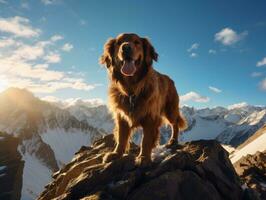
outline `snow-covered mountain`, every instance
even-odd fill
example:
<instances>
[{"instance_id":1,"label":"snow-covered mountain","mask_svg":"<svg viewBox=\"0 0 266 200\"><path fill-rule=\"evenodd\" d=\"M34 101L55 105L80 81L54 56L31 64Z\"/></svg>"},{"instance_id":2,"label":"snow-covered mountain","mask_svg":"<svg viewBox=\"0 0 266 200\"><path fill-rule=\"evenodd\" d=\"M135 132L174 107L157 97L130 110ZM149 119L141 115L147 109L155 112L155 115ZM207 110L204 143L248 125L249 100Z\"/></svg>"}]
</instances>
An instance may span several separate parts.
<instances>
[{"instance_id":1,"label":"snow-covered mountain","mask_svg":"<svg viewBox=\"0 0 266 200\"><path fill-rule=\"evenodd\" d=\"M266 149L266 125L265 125L261 128L247 140L242 144L231 152L230 157L232 163L236 163L237 161L241 159L241 157L248 155L246 154L254 155L257 151L262 152L264 152Z\"/></svg>"},{"instance_id":2,"label":"snow-covered mountain","mask_svg":"<svg viewBox=\"0 0 266 200\"><path fill-rule=\"evenodd\" d=\"M192 107L184 106L181 109L183 114L187 120L189 126L187 130L181 135L180 140L183 142L201 139L216 139L222 143L230 145L235 147L239 145L249 138L253 134L266 123L266 107L249 105L246 103L233 104L227 108L223 107L197 109ZM68 111L78 119L82 121L86 121L93 126L108 133L111 133L113 128L113 120L111 115L108 111L106 105L94 106L92 104L88 104L79 99L79 100L70 104L65 104L64 109ZM170 127L161 127L162 136L162 143L164 143L170 135ZM139 142L139 137L135 135L134 139Z\"/></svg>"},{"instance_id":3,"label":"snow-covered mountain","mask_svg":"<svg viewBox=\"0 0 266 200\"><path fill-rule=\"evenodd\" d=\"M48 102L53 105L62 109L69 111L70 114L74 116L80 121L84 121L92 125L99 130L104 131L102 132L110 133L113 129L114 124L113 121L112 117L107 107L103 102L103 101L97 98L95 99L91 99L85 100L78 98L72 98L64 100L62 100L52 97L48 96L48 97L43 98L43 100Z\"/></svg>"},{"instance_id":4,"label":"snow-covered mountain","mask_svg":"<svg viewBox=\"0 0 266 200\"><path fill-rule=\"evenodd\" d=\"M221 107L200 109L196 109L188 107L183 107L182 110L183 113L187 119L189 126L188 130L182 134L182 141L189 141L199 139L216 139L222 143L225 144L231 145L235 147L239 145L249 138L253 134L266 123L266 108L259 106L253 106L245 104L238 104L225 108Z\"/></svg>"},{"instance_id":5,"label":"snow-covered mountain","mask_svg":"<svg viewBox=\"0 0 266 200\"><path fill-rule=\"evenodd\" d=\"M90 107L82 105L72 105L66 108L71 114L81 121L85 121L90 124L91 124L99 130L109 133L111 133L113 129L114 125L112 116L111 115L108 110L108 108L104 105L96 106L98 107L92 106Z\"/></svg>"},{"instance_id":6,"label":"snow-covered mountain","mask_svg":"<svg viewBox=\"0 0 266 200\"><path fill-rule=\"evenodd\" d=\"M22 200L27 200L36 198L38 194L42 191L44 186L50 181L52 173L58 170L63 165L71 160L75 152L79 150L82 145L89 145L96 139L101 137L105 133L98 130L84 121L80 121L67 110L64 110L37 98L31 93L25 90L13 88L11 88L0 94L0 130L19 139L18 150L25 162L23 170Z\"/></svg>"}]
</instances>

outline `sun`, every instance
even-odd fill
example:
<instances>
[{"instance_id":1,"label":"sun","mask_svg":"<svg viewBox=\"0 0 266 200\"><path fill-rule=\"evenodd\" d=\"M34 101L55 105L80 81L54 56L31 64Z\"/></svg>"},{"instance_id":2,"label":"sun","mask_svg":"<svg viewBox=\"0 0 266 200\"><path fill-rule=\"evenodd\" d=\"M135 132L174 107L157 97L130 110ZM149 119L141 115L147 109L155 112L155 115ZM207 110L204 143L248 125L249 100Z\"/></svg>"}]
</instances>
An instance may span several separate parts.
<instances>
[{"instance_id":1,"label":"sun","mask_svg":"<svg viewBox=\"0 0 266 200\"><path fill-rule=\"evenodd\" d=\"M8 85L8 81L6 80L0 80L0 92L5 91L3 90L7 89Z\"/></svg>"}]
</instances>

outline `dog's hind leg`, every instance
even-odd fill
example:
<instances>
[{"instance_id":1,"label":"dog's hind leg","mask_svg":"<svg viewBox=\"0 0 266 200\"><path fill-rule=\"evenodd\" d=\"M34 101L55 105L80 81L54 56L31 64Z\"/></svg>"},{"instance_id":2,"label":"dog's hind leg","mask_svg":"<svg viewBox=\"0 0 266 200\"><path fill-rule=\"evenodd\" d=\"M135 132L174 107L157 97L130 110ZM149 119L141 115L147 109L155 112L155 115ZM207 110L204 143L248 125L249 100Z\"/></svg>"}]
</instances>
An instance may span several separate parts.
<instances>
[{"instance_id":1,"label":"dog's hind leg","mask_svg":"<svg viewBox=\"0 0 266 200\"><path fill-rule=\"evenodd\" d=\"M178 144L178 140L179 128L177 123L173 123L172 125L171 123L171 136L167 144L165 145L168 147L172 146L176 144Z\"/></svg>"},{"instance_id":2,"label":"dog's hind leg","mask_svg":"<svg viewBox=\"0 0 266 200\"><path fill-rule=\"evenodd\" d=\"M171 120L170 116L168 119L169 120L171 124L171 128L172 132L171 131L171 136L167 144L165 145L168 147L172 146L173 145L178 144L178 139L179 131L182 130L186 129L187 126L186 121L180 114L178 111L175 118L174 118L175 120ZM173 119L173 117L171 118Z\"/></svg>"}]
</instances>

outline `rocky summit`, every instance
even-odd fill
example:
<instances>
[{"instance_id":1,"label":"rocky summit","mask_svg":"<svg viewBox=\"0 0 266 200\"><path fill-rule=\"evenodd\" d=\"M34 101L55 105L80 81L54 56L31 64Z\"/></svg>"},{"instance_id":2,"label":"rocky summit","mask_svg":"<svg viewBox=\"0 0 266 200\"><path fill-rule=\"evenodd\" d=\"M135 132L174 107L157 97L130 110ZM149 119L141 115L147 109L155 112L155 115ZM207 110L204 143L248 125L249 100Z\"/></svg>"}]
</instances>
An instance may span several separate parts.
<instances>
[{"instance_id":1,"label":"rocky summit","mask_svg":"<svg viewBox=\"0 0 266 200\"><path fill-rule=\"evenodd\" d=\"M53 175L53 181L45 187L38 199L43 200L57 199L58 200L72 200L79 199L94 200L98 199L105 200L116 200L120 199L141 200L164 200L185 199L189 200L198 199L213 199L217 200L222 199L234 200L241 199L248 199L250 195L247 195L241 186L241 182L232 165L228 157L228 154L218 142L213 140L202 140L185 143L184 145L178 145L168 149L163 146L157 147L153 152L152 157L153 161L151 165L145 168L136 166L135 161L135 157L138 153L139 147L133 144L130 145L129 153L121 158L108 163L102 163L104 153L112 151L115 145L112 135L108 135L97 141L90 147L82 147L76 154L72 161Z\"/></svg>"},{"instance_id":2,"label":"rocky summit","mask_svg":"<svg viewBox=\"0 0 266 200\"><path fill-rule=\"evenodd\" d=\"M257 152L257 153L253 155L249 155L242 157L239 161L234 164L236 171L244 183L246 188L253 189L254 196L256 196L258 200L259 199L266 199L266 151L262 152Z\"/></svg>"}]
</instances>

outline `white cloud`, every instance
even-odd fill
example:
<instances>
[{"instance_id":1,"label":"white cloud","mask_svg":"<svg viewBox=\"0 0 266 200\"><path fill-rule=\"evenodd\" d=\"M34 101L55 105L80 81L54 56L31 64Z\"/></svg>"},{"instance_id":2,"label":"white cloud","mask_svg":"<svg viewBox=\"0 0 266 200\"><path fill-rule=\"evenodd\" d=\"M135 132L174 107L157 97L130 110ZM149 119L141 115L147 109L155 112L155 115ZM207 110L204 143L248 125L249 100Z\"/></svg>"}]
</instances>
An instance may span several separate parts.
<instances>
[{"instance_id":1,"label":"white cloud","mask_svg":"<svg viewBox=\"0 0 266 200\"><path fill-rule=\"evenodd\" d=\"M67 108L73 106L79 106L94 107L99 106L105 104L105 102L100 98L93 98L89 99L75 98L61 99L57 97L53 96L47 96L40 98L44 101L50 102L62 108Z\"/></svg>"},{"instance_id":2,"label":"white cloud","mask_svg":"<svg viewBox=\"0 0 266 200\"><path fill-rule=\"evenodd\" d=\"M15 44L15 40L10 38L2 38L4 39L0 39L0 48L8 47Z\"/></svg>"},{"instance_id":3,"label":"white cloud","mask_svg":"<svg viewBox=\"0 0 266 200\"><path fill-rule=\"evenodd\" d=\"M25 88L30 91L36 93L53 93L57 91L57 90L66 89L82 90L87 91L91 90L98 86L97 84L88 85L83 79L78 79L75 81L70 82L66 80L50 81L36 81L33 79L20 77L18 76L9 76L7 79L5 74L5 76L0 75L1 80L6 81L8 86L8 87L12 87ZM47 71L46 70L45 75L48 76Z\"/></svg>"},{"instance_id":4,"label":"white cloud","mask_svg":"<svg viewBox=\"0 0 266 200\"><path fill-rule=\"evenodd\" d=\"M68 52L72 50L73 49L73 45L69 43L65 43L62 48L62 50Z\"/></svg>"},{"instance_id":5,"label":"white cloud","mask_svg":"<svg viewBox=\"0 0 266 200\"><path fill-rule=\"evenodd\" d=\"M55 42L59 40L62 40L63 38L63 36L59 35L55 35L51 37L51 41Z\"/></svg>"},{"instance_id":6,"label":"white cloud","mask_svg":"<svg viewBox=\"0 0 266 200\"><path fill-rule=\"evenodd\" d=\"M259 77L263 75L263 73L261 72L253 72L252 74L251 72L251 77Z\"/></svg>"},{"instance_id":7,"label":"white cloud","mask_svg":"<svg viewBox=\"0 0 266 200\"><path fill-rule=\"evenodd\" d=\"M87 21L83 19L82 19L79 21L80 25L85 26L87 23Z\"/></svg>"},{"instance_id":8,"label":"white cloud","mask_svg":"<svg viewBox=\"0 0 266 200\"><path fill-rule=\"evenodd\" d=\"M104 101L102 99L98 98L87 99L75 98L70 98L63 101L63 102L66 108L67 107L74 106L76 105L81 106L92 107L102 105L104 104Z\"/></svg>"},{"instance_id":9,"label":"white cloud","mask_svg":"<svg viewBox=\"0 0 266 200\"><path fill-rule=\"evenodd\" d=\"M210 98L205 96L203 96L193 91L192 91L190 92L189 92L184 95L180 96L181 103L184 104L186 102L191 101L199 103L206 103L210 101Z\"/></svg>"},{"instance_id":10,"label":"white cloud","mask_svg":"<svg viewBox=\"0 0 266 200\"><path fill-rule=\"evenodd\" d=\"M228 106L229 111L230 110L234 109L241 108L248 106L248 103L246 102L242 102L234 104Z\"/></svg>"},{"instance_id":11,"label":"white cloud","mask_svg":"<svg viewBox=\"0 0 266 200\"><path fill-rule=\"evenodd\" d=\"M41 33L40 29L36 29L31 26L30 23L29 19L23 17L17 16L9 18L0 18L0 31L13 34L18 37L26 37L24 38L37 37Z\"/></svg>"},{"instance_id":12,"label":"white cloud","mask_svg":"<svg viewBox=\"0 0 266 200\"><path fill-rule=\"evenodd\" d=\"M223 91L215 87L211 86L207 87L212 91L216 93L221 93Z\"/></svg>"},{"instance_id":13,"label":"white cloud","mask_svg":"<svg viewBox=\"0 0 266 200\"><path fill-rule=\"evenodd\" d=\"M7 1L5 0L0 0L0 3L5 4L7 4Z\"/></svg>"},{"instance_id":14,"label":"white cloud","mask_svg":"<svg viewBox=\"0 0 266 200\"><path fill-rule=\"evenodd\" d=\"M21 2L21 7L25 9L29 9L30 7L28 2Z\"/></svg>"},{"instance_id":15,"label":"white cloud","mask_svg":"<svg viewBox=\"0 0 266 200\"><path fill-rule=\"evenodd\" d=\"M265 79L261 81L260 86L261 89L265 91L266 91L266 77Z\"/></svg>"},{"instance_id":16,"label":"white cloud","mask_svg":"<svg viewBox=\"0 0 266 200\"><path fill-rule=\"evenodd\" d=\"M43 16L40 18L40 22L46 22L47 21L46 17Z\"/></svg>"},{"instance_id":17,"label":"white cloud","mask_svg":"<svg viewBox=\"0 0 266 200\"><path fill-rule=\"evenodd\" d=\"M17 43L18 47L15 51L14 49L13 55L11 55L12 60L35 60L44 55L44 50L45 44L41 43L38 43L34 45L26 45L21 43Z\"/></svg>"},{"instance_id":18,"label":"white cloud","mask_svg":"<svg viewBox=\"0 0 266 200\"><path fill-rule=\"evenodd\" d=\"M8 36L0 38L0 80L5 83L5 87L14 87L25 88L36 93L52 93L58 90L64 89L68 89L89 91L100 85L98 84L87 84L86 82L78 72L69 73L62 71L50 69L50 63L57 63L61 61L61 57L59 53L59 50L54 43L63 37L59 35L55 35L47 40L41 41L36 38L33 40L27 40L12 36L18 36L18 33L9 27L7 32L13 34ZM30 35L27 31L22 34L25 37ZM29 23L29 21L25 20L24 25ZM40 30L35 28L31 27L32 30ZM3 27L0 27L0 31L3 31ZM10 21L10 18L6 21Z\"/></svg>"},{"instance_id":19,"label":"white cloud","mask_svg":"<svg viewBox=\"0 0 266 200\"><path fill-rule=\"evenodd\" d=\"M29 78L38 79L41 81L46 81L59 80L64 77L64 73L63 72L55 71L47 69L49 67L40 67L40 65L32 65L24 61L19 60L15 60L8 58L1 58L0 61L0 66L1 66L0 70L0 74L8 76L10 78L18 77L25 78Z\"/></svg>"},{"instance_id":20,"label":"white cloud","mask_svg":"<svg viewBox=\"0 0 266 200\"><path fill-rule=\"evenodd\" d=\"M216 50L210 49L209 49L208 53L211 54L216 54Z\"/></svg>"},{"instance_id":21,"label":"white cloud","mask_svg":"<svg viewBox=\"0 0 266 200\"><path fill-rule=\"evenodd\" d=\"M215 41L221 42L224 45L229 46L234 44L238 42L243 39L244 39L244 37L248 35L248 32L246 31L243 32L238 34L237 32L230 28L224 28L219 32L215 34Z\"/></svg>"},{"instance_id":22,"label":"white cloud","mask_svg":"<svg viewBox=\"0 0 266 200\"><path fill-rule=\"evenodd\" d=\"M54 103L61 101L61 99L57 97L53 96L44 96L46 97L42 97L41 100Z\"/></svg>"},{"instance_id":23,"label":"white cloud","mask_svg":"<svg viewBox=\"0 0 266 200\"><path fill-rule=\"evenodd\" d=\"M192 52L190 51L195 50L199 48L199 43L193 43L189 49L187 49L188 52Z\"/></svg>"},{"instance_id":24,"label":"white cloud","mask_svg":"<svg viewBox=\"0 0 266 200\"><path fill-rule=\"evenodd\" d=\"M266 57L265 57L260 61L258 61L256 66L259 67L266 65Z\"/></svg>"},{"instance_id":25,"label":"white cloud","mask_svg":"<svg viewBox=\"0 0 266 200\"><path fill-rule=\"evenodd\" d=\"M41 0L41 2L45 5L52 5L58 3L58 0Z\"/></svg>"},{"instance_id":26,"label":"white cloud","mask_svg":"<svg viewBox=\"0 0 266 200\"><path fill-rule=\"evenodd\" d=\"M59 54L50 52L49 54L44 57L44 60L48 62L49 63L59 63L61 60L61 56Z\"/></svg>"},{"instance_id":27,"label":"white cloud","mask_svg":"<svg viewBox=\"0 0 266 200\"><path fill-rule=\"evenodd\" d=\"M193 53L190 54L190 57L194 58L198 56L198 54L193 52Z\"/></svg>"}]
</instances>

